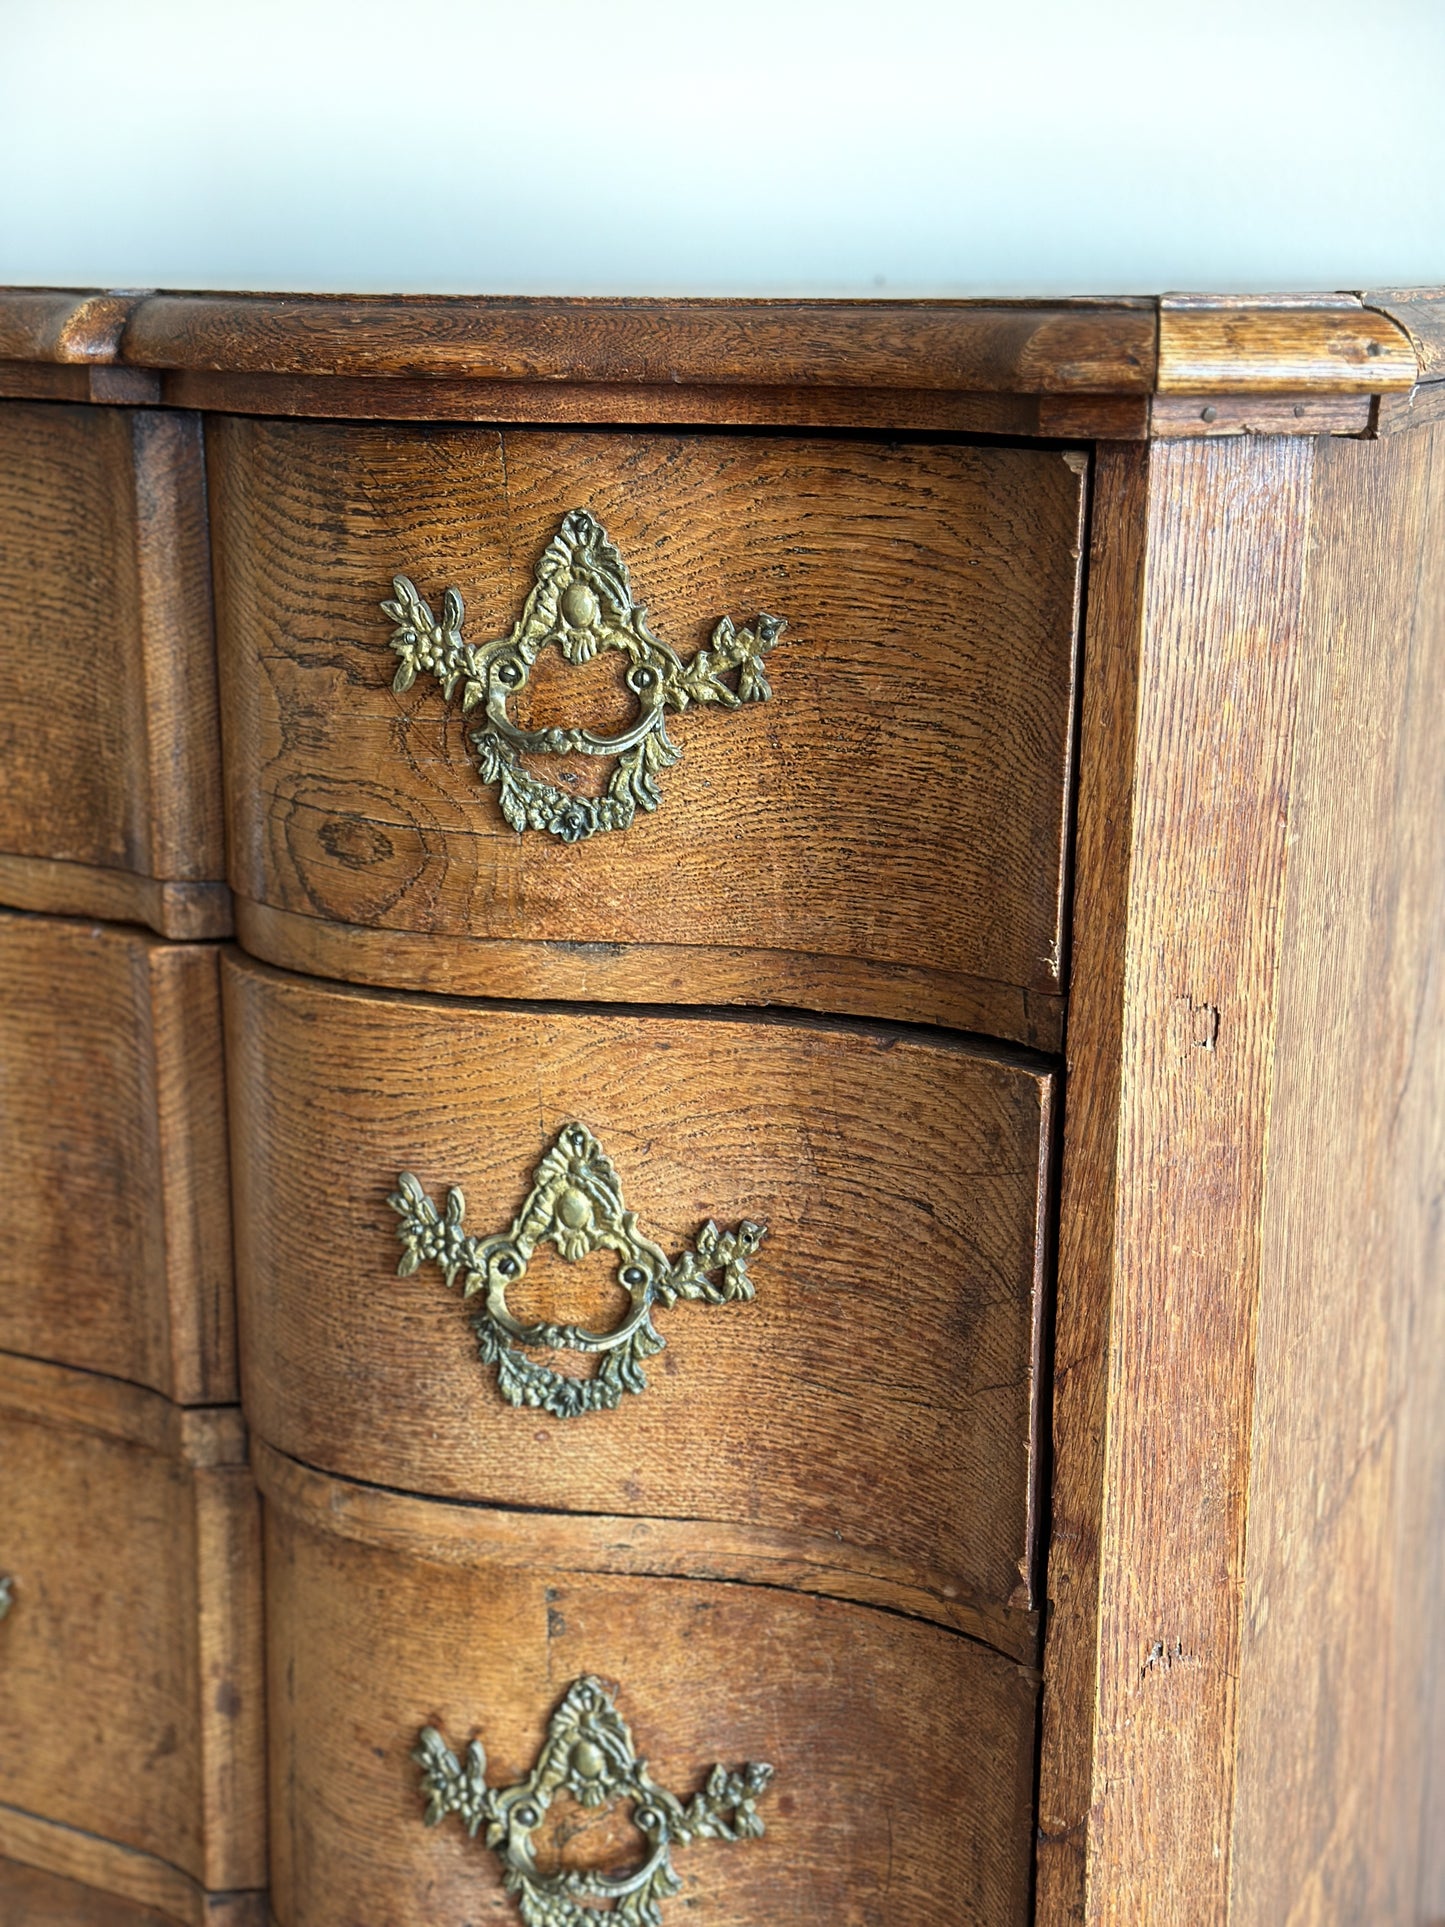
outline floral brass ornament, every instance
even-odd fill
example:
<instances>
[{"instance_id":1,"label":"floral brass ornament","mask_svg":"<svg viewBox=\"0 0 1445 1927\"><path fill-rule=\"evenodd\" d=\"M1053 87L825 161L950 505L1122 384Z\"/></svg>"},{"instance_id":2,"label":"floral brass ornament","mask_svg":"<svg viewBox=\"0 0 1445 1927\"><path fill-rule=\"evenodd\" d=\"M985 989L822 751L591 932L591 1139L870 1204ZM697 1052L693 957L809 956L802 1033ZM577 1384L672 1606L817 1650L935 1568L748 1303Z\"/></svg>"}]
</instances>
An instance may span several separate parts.
<instances>
[{"instance_id":1,"label":"floral brass ornament","mask_svg":"<svg viewBox=\"0 0 1445 1927\"><path fill-rule=\"evenodd\" d=\"M473 1838L480 1832L502 1863L504 1889L515 1898L525 1927L596 1927L604 1919L614 1927L662 1927L661 1901L679 1892L682 1884L672 1866L672 1849L700 1839L742 1840L762 1837L766 1828L755 1807L772 1779L772 1766L751 1763L731 1772L715 1764L702 1790L685 1805L653 1781L608 1690L596 1677L576 1679L553 1716L538 1761L526 1779L507 1789L487 1787L485 1750L473 1739L462 1763L434 1727L423 1728L414 1754L428 1801L424 1820L431 1827L455 1813ZM558 1793L567 1793L584 1808L597 1809L619 1799L631 1802L633 1823L649 1845L643 1866L625 1875L572 1870L546 1876L537 1872L533 1837ZM611 1902L605 1913L583 1902Z\"/></svg>"},{"instance_id":2,"label":"floral brass ornament","mask_svg":"<svg viewBox=\"0 0 1445 1927\"><path fill-rule=\"evenodd\" d=\"M438 1210L413 1173L402 1172L389 1202L400 1218L397 1234L404 1247L397 1274L408 1277L424 1262L436 1263L449 1287L461 1279L464 1299L481 1298L482 1308L472 1321L482 1361L497 1366L499 1390L511 1405L538 1408L560 1419L617 1407L624 1392L641 1393L647 1385L641 1362L665 1347L651 1319L654 1305L670 1308L679 1298L716 1305L751 1301L756 1293L746 1265L765 1237L765 1227L747 1220L726 1233L709 1220L691 1248L672 1260L637 1228L636 1215L626 1207L615 1168L586 1125L567 1123L535 1170L532 1191L507 1232L481 1237L464 1232L464 1193L451 1187L444 1212ZM614 1331L599 1334L577 1326L519 1322L508 1308L506 1290L519 1284L537 1247L549 1240L568 1263L604 1249L618 1258L618 1281L629 1296L629 1309ZM589 1378L568 1377L526 1357L521 1346L601 1354L599 1369Z\"/></svg>"},{"instance_id":3,"label":"floral brass ornament","mask_svg":"<svg viewBox=\"0 0 1445 1927\"><path fill-rule=\"evenodd\" d=\"M392 685L399 694L410 688L420 671L433 675L448 703L459 693L463 715L481 707L486 721L470 734L482 782L498 785L501 813L516 830L544 830L570 843L631 825L637 809L655 811L661 799L656 777L681 756L665 728L666 713L705 703L731 709L772 695L762 664L787 625L761 612L746 628L721 617L708 644L686 661L649 631L646 608L634 600L626 565L600 524L585 509L568 512L536 569L534 584L511 635L478 646L462 638L463 598L455 587L444 589L439 619L408 576L393 578L394 596L379 605L394 626L390 644L400 661ZM524 687L539 653L554 645L569 664L584 664L605 650L621 651L626 657L625 681L638 706L632 723L611 737L583 728L521 729L508 714L508 699ZM521 767L521 755L617 757L607 789L596 798L576 796Z\"/></svg>"}]
</instances>

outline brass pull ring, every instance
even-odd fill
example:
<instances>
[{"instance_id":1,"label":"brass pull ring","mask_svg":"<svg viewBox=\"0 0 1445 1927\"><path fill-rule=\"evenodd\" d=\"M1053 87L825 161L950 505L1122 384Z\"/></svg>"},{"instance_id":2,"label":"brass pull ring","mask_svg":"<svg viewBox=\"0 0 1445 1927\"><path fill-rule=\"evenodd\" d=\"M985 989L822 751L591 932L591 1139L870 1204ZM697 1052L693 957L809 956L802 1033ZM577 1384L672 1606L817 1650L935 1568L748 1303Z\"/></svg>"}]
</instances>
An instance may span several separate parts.
<instances>
[{"instance_id":1,"label":"brass pull ring","mask_svg":"<svg viewBox=\"0 0 1445 1927\"><path fill-rule=\"evenodd\" d=\"M414 1754L428 1802L424 1822L433 1827L454 1812L474 1839L479 1831L503 1864L503 1885L517 1900L525 1927L596 1927L598 1911L578 1904L584 1901L612 1902L612 1911L603 1916L616 1927L653 1927L661 1919L659 1902L679 1891L682 1883L672 1867L672 1849L705 1838L736 1840L762 1837L766 1828L755 1807L773 1778L771 1765L751 1763L731 1772L715 1764L703 1788L686 1806L652 1779L606 1686L593 1676L576 1679L553 1716L538 1760L525 1780L505 1790L487 1787L485 1750L474 1738L462 1763L433 1726L422 1729ZM631 1802L633 1823L649 1844L643 1866L624 1876L578 1870L544 1877L537 1870L533 1837L558 1792L565 1792L585 1808L597 1809L619 1799Z\"/></svg>"},{"instance_id":2,"label":"brass pull ring","mask_svg":"<svg viewBox=\"0 0 1445 1927\"><path fill-rule=\"evenodd\" d=\"M649 631L646 608L634 600L625 563L597 520L580 507L568 513L537 567L533 588L510 635L479 647L463 639L464 600L453 586L444 590L439 618L407 575L393 577L394 595L379 605L394 625L390 645L399 660L392 687L403 694L423 670L435 678L449 702L459 689L463 715L481 705L486 723L471 733L482 782L498 785L502 815L516 830L545 830L569 843L630 825L638 807L653 812L661 800L656 774L677 761L681 751L666 734L665 713L697 703L733 708L772 695L761 663L787 625L763 613L742 630L721 617L707 646L686 661ZM540 651L554 645L569 664L583 664L605 650L620 650L629 660L624 680L637 702L637 715L624 730L608 737L586 728L522 729L508 714L508 700L524 687ZM603 796L579 798L520 767L521 755L616 756L617 766Z\"/></svg>"},{"instance_id":3,"label":"brass pull ring","mask_svg":"<svg viewBox=\"0 0 1445 1927\"><path fill-rule=\"evenodd\" d=\"M765 1237L765 1227L747 1220L728 1233L709 1220L690 1249L674 1260L638 1230L635 1215L626 1208L616 1170L587 1126L574 1122L565 1126L534 1172L532 1191L507 1232L481 1238L464 1232L464 1194L453 1186L441 1213L412 1173L401 1173L389 1203L400 1219L397 1234L404 1248L397 1275L408 1276L426 1261L438 1264L449 1287L461 1277L463 1297L483 1301L473 1325L483 1363L497 1365L499 1391L512 1405L538 1408L560 1418L617 1407L623 1393L645 1390L642 1362L666 1344L651 1320L654 1305L670 1308L679 1298L716 1305L750 1301L756 1293L746 1265ZM619 1282L629 1295L629 1310L612 1332L598 1333L579 1326L519 1322L507 1304L507 1289L520 1283L539 1244L550 1241L569 1263L603 1248L617 1255ZM603 1365L592 1378L578 1379L555 1372L525 1356L520 1346L603 1355Z\"/></svg>"}]
</instances>

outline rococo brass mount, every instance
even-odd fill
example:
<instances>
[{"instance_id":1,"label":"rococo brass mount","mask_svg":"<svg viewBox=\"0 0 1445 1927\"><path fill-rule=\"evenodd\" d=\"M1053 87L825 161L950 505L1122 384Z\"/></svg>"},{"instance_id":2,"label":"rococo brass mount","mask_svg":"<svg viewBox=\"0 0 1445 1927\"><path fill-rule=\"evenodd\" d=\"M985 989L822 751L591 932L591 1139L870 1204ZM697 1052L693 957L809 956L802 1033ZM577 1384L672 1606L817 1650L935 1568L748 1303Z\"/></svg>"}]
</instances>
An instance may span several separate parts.
<instances>
[{"instance_id":1,"label":"rococo brass mount","mask_svg":"<svg viewBox=\"0 0 1445 1927\"><path fill-rule=\"evenodd\" d=\"M414 1175L404 1171L388 1201L399 1217L398 1235L404 1247L397 1274L408 1277L425 1261L438 1264L449 1287L460 1277L464 1298L482 1298L482 1308L472 1322L482 1360L498 1367L498 1388L511 1404L539 1408L561 1419L617 1406L623 1393L645 1390L642 1362L666 1344L651 1320L655 1303L669 1309L679 1298L716 1305L750 1301L756 1293L746 1265L765 1237L765 1227L747 1220L728 1233L709 1220L691 1248L674 1260L638 1230L635 1214L626 1208L615 1168L592 1133L577 1121L566 1125L535 1170L532 1192L507 1232L481 1238L464 1232L465 1199L459 1188L450 1188L445 1213L439 1212ZM551 1241L564 1259L573 1263L600 1249L617 1254L619 1283L629 1294L630 1309L612 1333L595 1333L574 1325L522 1324L507 1307L507 1288L519 1284L539 1243ZM520 1346L601 1354L600 1368L589 1379L568 1377L526 1358Z\"/></svg>"},{"instance_id":2,"label":"rococo brass mount","mask_svg":"<svg viewBox=\"0 0 1445 1927\"><path fill-rule=\"evenodd\" d=\"M742 630L722 616L708 644L687 661L649 631L646 608L633 599L626 565L599 523L583 508L568 513L537 567L534 585L510 635L479 647L462 639L463 599L453 586L443 592L440 619L405 574L393 578L394 597L379 605L394 625L391 646L399 660L392 688L404 693L422 670L433 675L449 702L459 690L463 715L481 705L486 722L471 734L482 782L498 784L502 814L515 829L545 830L569 843L630 825L638 807L653 812L661 800L655 777L682 753L665 732L665 715L694 703L734 708L772 695L761 661L785 630L784 621L761 613ZM569 664L583 664L605 650L619 650L629 659L624 678L638 705L633 722L618 735L603 736L585 728L522 729L508 715L508 698L522 689L541 650L554 645ZM521 767L520 756L572 754L618 758L605 792L598 798L576 797ZM736 671L736 688L723 679Z\"/></svg>"},{"instance_id":3,"label":"rococo brass mount","mask_svg":"<svg viewBox=\"0 0 1445 1927\"><path fill-rule=\"evenodd\" d=\"M421 1767L428 1826L455 1812L473 1838L480 1832L502 1862L504 1888L516 1898L525 1927L594 1927L602 1920L619 1927L660 1927L660 1901L678 1892L682 1884L672 1867L671 1849L704 1838L736 1840L761 1837L765 1830L755 1804L769 1786L773 1769L767 1764L747 1764L733 1773L715 1764L703 1789L686 1806L650 1778L646 1762L637 1757L630 1732L601 1681L591 1676L575 1680L552 1718L540 1756L527 1779L508 1789L487 1787L485 1750L473 1739L462 1764L433 1727L423 1728L413 1757ZM583 1807L597 1809L617 1799L631 1801L633 1822L650 1850L641 1868L624 1875L574 1870L545 1877L537 1872L533 1838L557 1793L567 1793ZM585 1901L611 1901L607 1912L579 1904Z\"/></svg>"}]
</instances>

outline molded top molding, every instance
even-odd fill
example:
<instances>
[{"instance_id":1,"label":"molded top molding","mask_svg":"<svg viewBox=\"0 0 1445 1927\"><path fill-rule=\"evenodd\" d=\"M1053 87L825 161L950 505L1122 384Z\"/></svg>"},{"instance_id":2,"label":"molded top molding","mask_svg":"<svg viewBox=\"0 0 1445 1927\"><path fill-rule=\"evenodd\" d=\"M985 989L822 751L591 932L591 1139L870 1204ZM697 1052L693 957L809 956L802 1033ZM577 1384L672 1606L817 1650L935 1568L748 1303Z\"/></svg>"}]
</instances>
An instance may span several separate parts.
<instances>
[{"instance_id":1,"label":"molded top molding","mask_svg":"<svg viewBox=\"0 0 1445 1927\"><path fill-rule=\"evenodd\" d=\"M1445 289L1270 296L1168 295L1153 299L1023 301L635 299L296 295L0 289L0 367L88 365L93 397L225 407L230 389L284 379L356 397L377 382L421 384L438 397L467 382L497 392L588 387L620 397L713 395L908 393L934 413L950 397L993 398L988 407L1035 405L1040 432L1084 431L1101 407L1189 414L1186 398L1235 397L1269 433L1343 425L1317 411L1361 408L1445 379Z\"/></svg>"}]
</instances>

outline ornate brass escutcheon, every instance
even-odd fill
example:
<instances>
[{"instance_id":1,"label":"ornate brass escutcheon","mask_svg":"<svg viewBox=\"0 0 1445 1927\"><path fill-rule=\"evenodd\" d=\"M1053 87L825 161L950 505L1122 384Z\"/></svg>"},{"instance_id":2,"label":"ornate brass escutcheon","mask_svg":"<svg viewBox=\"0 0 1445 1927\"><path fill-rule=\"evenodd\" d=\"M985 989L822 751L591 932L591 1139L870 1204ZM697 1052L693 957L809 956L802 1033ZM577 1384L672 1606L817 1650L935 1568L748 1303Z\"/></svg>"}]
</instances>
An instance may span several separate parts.
<instances>
[{"instance_id":1,"label":"ornate brass escutcheon","mask_svg":"<svg viewBox=\"0 0 1445 1927\"><path fill-rule=\"evenodd\" d=\"M623 558L591 514L579 508L568 513L537 567L534 585L510 635L479 646L462 639L463 599L453 586L444 590L439 619L406 575L393 578L394 596L379 605L394 625L391 646L400 660L392 686L400 694L425 670L439 682L447 702L459 692L464 715L481 705L486 722L471 734L482 782L498 785L502 814L515 829L545 830L569 843L630 825L638 807L653 812L661 800L656 774L677 761L681 751L666 734L665 713L704 703L732 709L772 695L761 661L785 629L784 621L762 613L740 630L724 615L708 643L687 662L649 631L646 608L634 600ZM638 706L630 726L606 737L586 728L522 729L508 715L508 698L523 688L542 649L554 645L569 664L583 664L605 650L621 651L627 658L625 681ZM604 793L596 798L575 796L521 767L523 754L615 756L618 762Z\"/></svg>"},{"instance_id":2,"label":"ornate brass escutcheon","mask_svg":"<svg viewBox=\"0 0 1445 1927\"><path fill-rule=\"evenodd\" d=\"M590 1130L575 1121L565 1126L535 1171L532 1191L507 1232L481 1238L464 1232L465 1199L459 1188L451 1188L444 1214L439 1212L413 1173L402 1173L388 1203L399 1215L398 1236L405 1248L397 1274L409 1276L425 1261L438 1264L449 1287L460 1277L464 1297L483 1299L473 1324L482 1360L497 1366L499 1389L510 1404L539 1408L561 1419L617 1406L623 1393L645 1390L641 1361L663 1349L665 1341L651 1322L654 1304L670 1308L679 1298L716 1305L752 1300L755 1291L746 1266L765 1236L765 1227L745 1220L734 1231L722 1232L709 1220L691 1248L673 1260L638 1230L635 1215L625 1205L615 1168ZM630 1309L613 1332L599 1334L577 1326L521 1323L507 1307L507 1287L518 1285L537 1246L550 1240L566 1261L574 1262L599 1249L617 1254L619 1282L629 1295ZM566 1377L528 1359L519 1346L602 1354L600 1369L589 1379Z\"/></svg>"},{"instance_id":3,"label":"ornate brass escutcheon","mask_svg":"<svg viewBox=\"0 0 1445 1927\"><path fill-rule=\"evenodd\" d=\"M740 1840L761 1837L766 1829L755 1808L773 1776L771 1765L750 1763L733 1772L715 1764L703 1789L685 1805L651 1779L645 1761L638 1759L630 1732L601 1680L589 1676L575 1680L553 1717L538 1761L525 1780L505 1790L487 1787L485 1750L473 1739L462 1763L433 1727L423 1728L415 1753L428 1803L424 1820L434 1826L455 1812L473 1838L480 1832L502 1863L504 1889L516 1899L525 1927L594 1927L602 1919L618 1927L659 1927L660 1901L678 1892L682 1884L672 1867L672 1848L700 1839ZM545 1876L537 1871L533 1839L557 1793L565 1792L586 1808L599 1808L615 1800L631 1801L633 1823L650 1848L642 1867L622 1875L577 1871ZM612 1902L607 1913L579 1904L586 1901Z\"/></svg>"}]
</instances>

